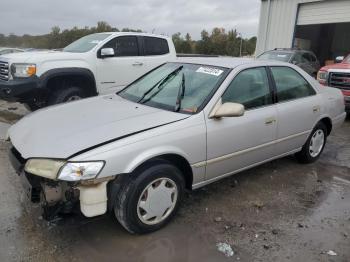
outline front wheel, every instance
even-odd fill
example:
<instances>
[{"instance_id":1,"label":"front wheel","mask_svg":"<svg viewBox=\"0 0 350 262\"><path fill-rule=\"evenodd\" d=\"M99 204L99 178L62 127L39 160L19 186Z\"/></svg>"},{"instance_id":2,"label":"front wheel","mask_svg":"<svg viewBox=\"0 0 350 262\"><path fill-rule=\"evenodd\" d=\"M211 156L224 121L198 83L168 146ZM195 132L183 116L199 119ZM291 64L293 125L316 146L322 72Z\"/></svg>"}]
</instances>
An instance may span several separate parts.
<instances>
[{"instance_id":1,"label":"front wheel","mask_svg":"<svg viewBox=\"0 0 350 262\"><path fill-rule=\"evenodd\" d=\"M63 103L70 102L82 99L86 97L86 96L82 90L78 87L71 86L71 87L60 89L54 92L50 97L48 101L48 105L53 105Z\"/></svg>"},{"instance_id":2,"label":"front wheel","mask_svg":"<svg viewBox=\"0 0 350 262\"><path fill-rule=\"evenodd\" d=\"M321 122L319 122L315 127L311 133L308 139L304 145L301 151L296 154L296 156L299 162L304 163L311 163L316 161L320 156L323 151L324 148L327 140L327 129L325 125Z\"/></svg>"},{"instance_id":3,"label":"front wheel","mask_svg":"<svg viewBox=\"0 0 350 262\"><path fill-rule=\"evenodd\" d=\"M133 174L120 185L120 189L116 197L114 207L114 214L122 226L130 232L139 234L152 232L158 230L169 222L175 214L178 208L184 192L184 180L180 170L167 161L161 161L153 164Z\"/></svg>"}]
</instances>

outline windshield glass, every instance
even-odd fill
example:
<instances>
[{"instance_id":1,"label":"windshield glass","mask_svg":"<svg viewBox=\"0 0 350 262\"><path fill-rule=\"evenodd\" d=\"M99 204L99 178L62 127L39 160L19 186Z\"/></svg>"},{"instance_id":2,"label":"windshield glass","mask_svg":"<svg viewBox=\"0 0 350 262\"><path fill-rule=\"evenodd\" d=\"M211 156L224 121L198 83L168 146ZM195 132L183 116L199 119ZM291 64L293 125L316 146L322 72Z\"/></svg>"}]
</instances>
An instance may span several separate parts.
<instances>
[{"instance_id":1,"label":"windshield glass","mask_svg":"<svg viewBox=\"0 0 350 262\"><path fill-rule=\"evenodd\" d=\"M350 63L350 55L348 55L344 60L343 62L348 63Z\"/></svg>"},{"instance_id":2,"label":"windshield glass","mask_svg":"<svg viewBox=\"0 0 350 262\"><path fill-rule=\"evenodd\" d=\"M284 62L288 62L290 59L292 55L292 53L288 52L273 51L269 51L262 54L258 57L258 59L265 60L275 60Z\"/></svg>"},{"instance_id":3,"label":"windshield glass","mask_svg":"<svg viewBox=\"0 0 350 262\"><path fill-rule=\"evenodd\" d=\"M97 33L99 34L94 34L88 35L77 40L69 45L63 49L64 52L68 52L81 53L89 51L97 45L97 44L105 39L111 35L112 34L101 33Z\"/></svg>"},{"instance_id":4,"label":"windshield glass","mask_svg":"<svg viewBox=\"0 0 350 262\"><path fill-rule=\"evenodd\" d=\"M174 63L167 63L144 76L136 82L130 85L125 89L117 94L122 97L131 101L167 110L193 114L197 112L206 99L215 91L217 87L225 77L228 69L224 68L205 65Z\"/></svg>"}]
</instances>

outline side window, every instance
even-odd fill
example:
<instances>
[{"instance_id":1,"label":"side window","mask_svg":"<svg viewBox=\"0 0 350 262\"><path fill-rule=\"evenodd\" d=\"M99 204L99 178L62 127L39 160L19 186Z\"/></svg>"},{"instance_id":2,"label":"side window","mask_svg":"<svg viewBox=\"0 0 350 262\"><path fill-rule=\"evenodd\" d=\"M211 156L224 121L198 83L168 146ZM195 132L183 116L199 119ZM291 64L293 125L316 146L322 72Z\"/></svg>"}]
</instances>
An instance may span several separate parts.
<instances>
[{"instance_id":1,"label":"side window","mask_svg":"<svg viewBox=\"0 0 350 262\"><path fill-rule=\"evenodd\" d=\"M311 86L300 74L293 69L288 67L271 67L272 74L275 81L277 92L277 97L279 102L296 99L309 96L316 94L315 90Z\"/></svg>"},{"instance_id":2,"label":"side window","mask_svg":"<svg viewBox=\"0 0 350 262\"><path fill-rule=\"evenodd\" d=\"M312 62L316 62L317 59L316 58L314 54L310 53L309 54L310 57Z\"/></svg>"},{"instance_id":3,"label":"side window","mask_svg":"<svg viewBox=\"0 0 350 262\"><path fill-rule=\"evenodd\" d=\"M245 109L248 109L260 107L272 104L272 99L269 86L269 83L265 67L259 67L245 70L239 73L233 80L230 84L225 92L222 97L222 103L229 102L242 103L245 107Z\"/></svg>"},{"instance_id":4,"label":"side window","mask_svg":"<svg viewBox=\"0 0 350 262\"><path fill-rule=\"evenodd\" d=\"M304 54L298 53L296 53L293 58L292 61L296 63L296 64L300 64L308 62L307 61L304 56Z\"/></svg>"},{"instance_id":5,"label":"side window","mask_svg":"<svg viewBox=\"0 0 350 262\"><path fill-rule=\"evenodd\" d=\"M115 38L109 42L103 47L106 48L113 48L115 53L115 56L119 57L124 56L138 56L139 54L139 49L138 45L137 38L136 36L120 36Z\"/></svg>"},{"instance_id":6,"label":"side window","mask_svg":"<svg viewBox=\"0 0 350 262\"><path fill-rule=\"evenodd\" d=\"M163 55L169 53L169 49L167 40L165 39L153 37L144 37L144 46L145 54L146 56L153 55Z\"/></svg>"},{"instance_id":7,"label":"side window","mask_svg":"<svg viewBox=\"0 0 350 262\"><path fill-rule=\"evenodd\" d=\"M309 53L304 53L302 56L304 61L307 62L311 62L312 60L311 59L311 55L310 57Z\"/></svg>"}]
</instances>

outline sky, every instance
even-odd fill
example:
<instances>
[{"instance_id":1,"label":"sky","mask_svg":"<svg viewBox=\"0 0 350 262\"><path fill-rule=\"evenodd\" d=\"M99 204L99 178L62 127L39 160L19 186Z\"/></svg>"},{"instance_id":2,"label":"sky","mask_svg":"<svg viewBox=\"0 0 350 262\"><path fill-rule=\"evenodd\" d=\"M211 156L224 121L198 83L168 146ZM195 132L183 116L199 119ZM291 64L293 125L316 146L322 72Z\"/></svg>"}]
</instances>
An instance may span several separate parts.
<instances>
[{"instance_id":1,"label":"sky","mask_svg":"<svg viewBox=\"0 0 350 262\"><path fill-rule=\"evenodd\" d=\"M247 38L257 34L261 0L177 0L173 1L163 0L64 0L57 1L46 0L18 0L14 1L2 1L0 11L0 33L7 35L13 33L18 35L27 34L36 35L48 33L53 26L58 26L62 29L68 29L74 27L95 26L98 21L104 21L119 29L126 28L140 29L146 32L169 35L179 32L183 34L190 33L193 39L200 39L200 32L204 29L210 31L215 27L222 27L228 29L235 29Z\"/></svg>"}]
</instances>

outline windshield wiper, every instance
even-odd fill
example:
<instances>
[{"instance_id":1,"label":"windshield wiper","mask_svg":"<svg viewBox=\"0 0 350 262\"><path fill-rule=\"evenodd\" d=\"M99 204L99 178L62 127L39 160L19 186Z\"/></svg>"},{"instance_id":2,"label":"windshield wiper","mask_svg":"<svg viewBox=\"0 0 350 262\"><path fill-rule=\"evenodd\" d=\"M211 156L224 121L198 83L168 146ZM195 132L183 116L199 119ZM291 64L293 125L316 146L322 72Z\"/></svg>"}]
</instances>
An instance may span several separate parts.
<instances>
[{"instance_id":1,"label":"windshield wiper","mask_svg":"<svg viewBox=\"0 0 350 262\"><path fill-rule=\"evenodd\" d=\"M180 86L179 87L177 98L174 111L176 112L180 111L181 107L181 102L184 97L185 91L185 77L184 73L182 73L182 77Z\"/></svg>"},{"instance_id":2,"label":"windshield wiper","mask_svg":"<svg viewBox=\"0 0 350 262\"><path fill-rule=\"evenodd\" d=\"M159 93L161 86L162 86L173 76L177 75L177 74L181 69L182 71L183 66L182 65L180 66L170 73L163 78L154 85L143 94L141 98L137 101L137 103L141 103L142 100L153 90L157 87L160 89L153 95L142 103L145 103L150 100L150 99L154 97L155 94Z\"/></svg>"}]
</instances>

